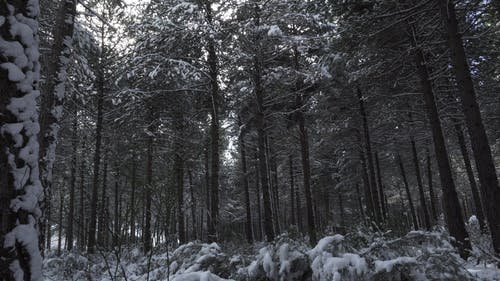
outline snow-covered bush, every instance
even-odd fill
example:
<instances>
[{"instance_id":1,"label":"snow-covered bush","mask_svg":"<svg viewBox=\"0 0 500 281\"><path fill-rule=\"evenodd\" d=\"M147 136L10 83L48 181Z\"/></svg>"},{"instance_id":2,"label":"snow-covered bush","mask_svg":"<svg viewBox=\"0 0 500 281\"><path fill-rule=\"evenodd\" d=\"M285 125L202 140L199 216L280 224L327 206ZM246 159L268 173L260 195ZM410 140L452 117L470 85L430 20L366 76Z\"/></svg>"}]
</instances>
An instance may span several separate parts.
<instances>
[{"instance_id":1,"label":"snow-covered bush","mask_svg":"<svg viewBox=\"0 0 500 281\"><path fill-rule=\"evenodd\" d=\"M230 276L230 258L222 252L218 244L214 243L209 244L194 242L189 242L189 243L182 245L173 252L170 258L172 262L170 264L170 274L174 275L202 271L208 271L222 277L226 278Z\"/></svg>"},{"instance_id":2,"label":"snow-covered bush","mask_svg":"<svg viewBox=\"0 0 500 281\"><path fill-rule=\"evenodd\" d=\"M242 268L238 271L239 279L256 280L289 281L304 280L310 273L309 258L307 254L307 247L304 243L290 239L287 235L282 235L271 243L259 249L257 254L249 266Z\"/></svg>"}]
</instances>

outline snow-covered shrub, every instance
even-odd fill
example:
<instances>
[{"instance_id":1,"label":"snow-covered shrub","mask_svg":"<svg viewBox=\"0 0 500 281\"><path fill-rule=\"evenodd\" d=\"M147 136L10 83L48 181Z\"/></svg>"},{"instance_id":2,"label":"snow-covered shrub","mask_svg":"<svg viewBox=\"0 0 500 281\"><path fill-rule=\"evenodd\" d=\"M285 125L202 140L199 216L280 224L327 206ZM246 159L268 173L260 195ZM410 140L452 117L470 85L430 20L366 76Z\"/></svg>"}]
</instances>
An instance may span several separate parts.
<instances>
[{"instance_id":1,"label":"snow-covered shrub","mask_svg":"<svg viewBox=\"0 0 500 281\"><path fill-rule=\"evenodd\" d=\"M472 280L471 276L464 266L464 261L460 258L450 242L450 238L445 232L434 232L412 231L403 237L390 240L379 239L360 251L360 255L365 257L370 266L370 270L373 274L373 280L465 280Z\"/></svg>"},{"instance_id":2,"label":"snow-covered shrub","mask_svg":"<svg viewBox=\"0 0 500 281\"><path fill-rule=\"evenodd\" d=\"M343 244L344 236L339 235L325 237L319 241L315 247L309 251L309 256L312 261L311 267L312 269L312 280L316 281L331 280L337 281L342 280L363 280L364 276L368 273L368 266L365 259L357 254L351 253L345 253L346 248Z\"/></svg>"},{"instance_id":3,"label":"snow-covered shrub","mask_svg":"<svg viewBox=\"0 0 500 281\"><path fill-rule=\"evenodd\" d=\"M271 243L259 249L258 253L248 267L241 268L238 273L240 279L246 278L249 280L261 280L284 281L304 280L305 277L310 273L309 258L307 254L307 246L303 243L291 239L286 235L282 235Z\"/></svg>"},{"instance_id":4,"label":"snow-covered shrub","mask_svg":"<svg viewBox=\"0 0 500 281\"><path fill-rule=\"evenodd\" d=\"M170 258L172 262L170 265L170 274L174 275L202 271L208 271L221 277L227 278L231 275L230 268L230 258L222 252L218 244L214 243L209 244L194 242L189 242L189 243L182 245L173 252Z\"/></svg>"}]
</instances>

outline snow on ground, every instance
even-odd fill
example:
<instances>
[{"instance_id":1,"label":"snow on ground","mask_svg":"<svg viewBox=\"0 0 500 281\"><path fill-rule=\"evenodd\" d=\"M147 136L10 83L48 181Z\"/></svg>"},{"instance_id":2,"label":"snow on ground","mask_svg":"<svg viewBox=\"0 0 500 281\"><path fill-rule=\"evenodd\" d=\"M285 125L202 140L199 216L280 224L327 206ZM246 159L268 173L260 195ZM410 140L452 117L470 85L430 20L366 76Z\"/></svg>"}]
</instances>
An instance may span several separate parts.
<instances>
[{"instance_id":1,"label":"snow on ground","mask_svg":"<svg viewBox=\"0 0 500 281\"><path fill-rule=\"evenodd\" d=\"M444 280L455 281L459 280L500 281L500 270L485 256L472 256L467 263L460 258L452 247L446 234L435 232L411 232L402 237L390 237L384 234L370 234L356 233L328 236L322 239L312 248L303 239L297 238L293 239L285 235L279 237L271 243L256 243L252 245L243 245L190 242L175 249L159 246L151 256L145 255L137 248L133 248L87 256L81 255L76 252L65 253L61 256L48 256L44 263L44 281L71 280L116 281L120 280L135 281L254 281L262 280L279 281L288 281L395 280L408 280L425 281Z\"/></svg>"}]
</instances>

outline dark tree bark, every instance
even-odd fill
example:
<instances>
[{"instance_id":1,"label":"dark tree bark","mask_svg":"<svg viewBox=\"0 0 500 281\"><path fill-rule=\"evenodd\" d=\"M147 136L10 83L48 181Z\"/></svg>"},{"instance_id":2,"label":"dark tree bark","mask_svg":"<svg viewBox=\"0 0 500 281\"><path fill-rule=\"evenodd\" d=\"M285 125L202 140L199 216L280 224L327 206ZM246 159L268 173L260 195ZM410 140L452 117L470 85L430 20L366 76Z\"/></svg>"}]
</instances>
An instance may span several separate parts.
<instances>
[{"instance_id":1,"label":"dark tree bark","mask_svg":"<svg viewBox=\"0 0 500 281\"><path fill-rule=\"evenodd\" d=\"M136 201L135 197L136 191L136 168L137 170L136 158L135 153L133 153L132 162L131 188L130 207L130 230L131 242L135 244L136 238L136 215L135 217L136 210L135 201Z\"/></svg>"},{"instance_id":2,"label":"dark tree bark","mask_svg":"<svg viewBox=\"0 0 500 281\"><path fill-rule=\"evenodd\" d=\"M382 217L381 212L379 195L377 190L375 172L373 161L371 143L369 129L366 112L364 104L364 99L361 90L358 86L357 93L359 104L360 114L362 118L364 136L364 140L366 152L366 160L368 168L369 179L369 185L371 193L373 205L374 216L375 224L379 225Z\"/></svg>"},{"instance_id":3,"label":"dark tree bark","mask_svg":"<svg viewBox=\"0 0 500 281\"><path fill-rule=\"evenodd\" d=\"M355 186L356 190L358 205L358 207L362 218L364 223L366 223L366 217L362 203L362 197L359 189L359 185L357 182Z\"/></svg>"},{"instance_id":4,"label":"dark tree bark","mask_svg":"<svg viewBox=\"0 0 500 281\"><path fill-rule=\"evenodd\" d=\"M384 185L383 185L381 172L378 154L376 150L374 154L375 156L375 164L377 176L377 181L378 185L379 193L380 204L382 212L382 217L385 221L387 218L387 209L385 197L384 192Z\"/></svg>"},{"instance_id":5,"label":"dark tree bark","mask_svg":"<svg viewBox=\"0 0 500 281\"><path fill-rule=\"evenodd\" d=\"M67 223L66 237L67 239L67 247L68 251L72 250L74 242L74 216L75 194L77 173L78 135L78 125L77 106L73 106L73 113L72 134L71 141L72 149L70 185L69 196L69 201Z\"/></svg>"},{"instance_id":6,"label":"dark tree bark","mask_svg":"<svg viewBox=\"0 0 500 281\"><path fill-rule=\"evenodd\" d=\"M175 154L174 163L174 172L176 180L177 210L177 225L178 237L180 244L184 244L187 242L185 229L184 218L184 161L181 155L180 156L181 151L177 151Z\"/></svg>"},{"instance_id":7,"label":"dark tree bark","mask_svg":"<svg viewBox=\"0 0 500 281\"><path fill-rule=\"evenodd\" d=\"M486 132L483 123L479 106L477 102L476 95L460 32L459 31L455 10L455 5L453 0L440 0L439 4L442 16L447 33L452 65L455 72L456 79L461 95L462 108L470 137L472 149L477 169L483 201L483 207L485 211L489 226L495 252L500 258L500 188L492 155Z\"/></svg>"},{"instance_id":8,"label":"dark tree bark","mask_svg":"<svg viewBox=\"0 0 500 281\"><path fill-rule=\"evenodd\" d=\"M289 156L289 163L290 183L290 200L291 218L290 216L291 225L296 225L296 221L295 196L295 184L294 173L293 158L291 154Z\"/></svg>"},{"instance_id":9,"label":"dark tree bark","mask_svg":"<svg viewBox=\"0 0 500 281\"><path fill-rule=\"evenodd\" d=\"M61 254L62 244L63 221L63 216L64 200L64 196L63 189L61 189L59 193L60 193L59 202L59 210L58 229L58 237L57 254L59 255Z\"/></svg>"},{"instance_id":10,"label":"dark tree bark","mask_svg":"<svg viewBox=\"0 0 500 281\"><path fill-rule=\"evenodd\" d=\"M147 148L146 171L146 183L144 197L144 222L142 230L143 234L143 249L146 254L151 251L151 242L152 235L151 222L152 212L151 208L152 202L152 195L151 193L153 181L153 144L154 140L152 135L147 138ZM152 133L152 129L150 125L149 132L151 135Z\"/></svg>"},{"instance_id":11,"label":"dark tree bark","mask_svg":"<svg viewBox=\"0 0 500 281\"><path fill-rule=\"evenodd\" d=\"M315 219L313 211L313 203L311 187L311 174L310 167L309 150L309 146L308 133L305 124L305 119L304 112L300 109L297 113L298 124L299 132L299 137L301 148L302 163L303 173L303 177L304 193L306 201L306 205L308 224L308 232L311 244L315 244L317 240L316 233ZM298 101L297 103L299 108L303 108L304 104L304 99L303 95L299 93L297 97Z\"/></svg>"},{"instance_id":12,"label":"dark tree bark","mask_svg":"<svg viewBox=\"0 0 500 281\"><path fill-rule=\"evenodd\" d=\"M107 199L107 191L108 185L107 187L108 164L108 154L106 151L103 161L104 162L102 182L101 191L101 196L99 210L97 236L97 243L99 247L104 249L106 248L105 237L107 230L107 222L105 216L106 216L107 206L106 197Z\"/></svg>"},{"instance_id":13,"label":"dark tree bark","mask_svg":"<svg viewBox=\"0 0 500 281\"><path fill-rule=\"evenodd\" d=\"M114 214L113 233L113 246L115 247L119 246L120 236L121 236L120 229L121 229L120 220L121 214L119 208L120 210L119 204L120 200L119 191L120 193L119 186L119 174L117 173L115 181L114 192L114 211L113 216Z\"/></svg>"},{"instance_id":14,"label":"dark tree bark","mask_svg":"<svg viewBox=\"0 0 500 281\"><path fill-rule=\"evenodd\" d=\"M415 209L412 198L407 179L406 173L405 171L403 162L398 152L396 156L396 162L397 160L400 169L401 175L405 189L407 196L409 204L412 220L414 228L416 231L418 228L418 223Z\"/></svg>"},{"instance_id":15,"label":"dark tree bark","mask_svg":"<svg viewBox=\"0 0 500 281\"><path fill-rule=\"evenodd\" d=\"M342 193L340 190L337 193L338 200L340 213L340 217L341 227L345 227L346 226L345 221L345 214L343 202Z\"/></svg>"},{"instance_id":16,"label":"dark tree bark","mask_svg":"<svg viewBox=\"0 0 500 281\"><path fill-rule=\"evenodd\" d=\"M241 161L242 177L244 192L244 198L245 202L244 202L246 214L245 229L246 236L248 243L252 243L253 239L252 222L250 200L249 186L248 177L247 164L245 144L244 135L245 137L245 128L242 128L242 124L239 116L238 119L238 124L241 129L239 136L240 155Z\"/></svg>"},{"instance_id":17,"label":"dark tree bark","mask_svg":"<svg viewBox=\"0 0 500 281\"><path fill-rule=\"evenodd\" d=\"M263 75L260 46L257 45L261 42L258 34L257 37L254 41L257 43L256 51L253 57L253 71L252 76L257 107L255 114L255 121L257 133L259 168L259 174L263 198L264 216L264 232L267 241L272 241L275 236L273 225L272 210L270 192L270 188L268 180L268 170L266 158L266 143L265 145L267 134L265 129L267 121L266 123L265 113L266 109L264 103L264 90L262 86L262 75ZM260 26L260 11L258 5L255 5L254 9L255 17L255 26Z\"/></svg>"},{"instance_id":18,"label":"dark tree bark","mask_svg":"<svg viewBox=\"0 0 500 281\"><path fill-rule=\"evenodd\" d=\"M216 51L215 40L211 37L209 37L207 46L208 58L207 62L209 70L210 82L211 104L210 114L211 118L210 128L211 166L211 174L210 178L211 188L211 217L208 229L208 239L211 241L217 241L217 230L219 210L219 169L220 163L219 146L220 122L219 117L220 97L218 81L219 72L218 67L218 57ZM213 26L212 9L210 1L205 1L205 8L206 18L208 25Z\"/></svg>"},{"instance_id":19,"label":"dark tree bark","mask_svg":"<svg viewBox=\"0 0 500 281\"><path fill-rule=\"evenodd\" d=\"M426 152L427 160L426 158L427 165L428 185L430 198L431 208L432 217L434 221L437 221L438 217L436 198L433 187L433 178L432 165L430 156L430 152L428 148L426 148Z\"/></svg>"},{"instance_id":20,"label":"dark tree bark","mask_svg":"<svg viewBox=\"0 0 500 281\"><path fill-rule=\"evenodd\" d=\"M196 199L194 194L194 190L192 172L191 168L188 168L187 174L188 174L189 187L191 202L191 207L192 227L193 237L195 240L198 239L197 230L196 208Z\"/></svg>"},{"instance_id":21,"label":"dark tree bark","mask_svg":"<svg viewBox=\"0 0 500 281\"><path fill-rule=\"evenodd\" d=\"M373 198L370 187L366 162L363 151L361 149L359 152L361 164L361 169L363 182L364 192L365 205L368 213L369 218L373 221L375 216L374 213L374 207Z\"/></svg>"},{"instance_id":22,"label":"dark tree bark","mask_svg":"<svg viewBox=\"0 0 500 281\"><path fill-rule=\"evenodd\" d=\"M97 77L97 116L95 132L95 147L93 172L94 170L91 200L91 210L88 233L88 241L87 245L88 251L91 254L95 252L97 223L98 186L99 182L99 176L101 157L101 148L103 124L104 106L105 92L104 94L105 72L103 63L104 33L104 23L102 23L101 30L101 47Z\"/></svg>"},{"instance_id":23,"label":"dark tree bark","mask_svg":"<svg viewBox=\"0 0 500 281\"><path fill-rule=\"evenodd\" d=\"M424 190L422 180L420 169L420 163L417 152L415 140L414 139L411 135L410 140L413 158L413 162L415 170L415 174L417 181L420 202L420 206L422 210L423 216L423 223L427 231L431 229L431 224L430 217L426 202Z\"/></svg>"},{"instance_id":24,"label":"dark tree bark","mask_svg":"<svg viewBox=\"0 0 500 281\"><path fill-rule=\"evenodd\" d=\"M255 182L256 196L257 206L258 224L257 222L258 228L258 235L257 239L261 240L263 236L263 230L262 226L263 222L262 217L261 194L260 187L260 164L258 150L255 155Z\"/></svg>"},{"instance_id":25,"label":"dark tree bark","mask_svg":"<svg viewBox=\"0 0 500 281\"><path fill-rule=\"evenodd\" d=\"M462 128L458 122L458 120L454 120L455 124L455 129L459 145L463 160L470 186L474 204L475 209L475 213L479 221L481 229L486 229L486 223L483 211L483 207L482 202L476 182L470 161L469 155L465 141L464 135L462 129Z\"/></svg>"},{"instance_id":26,"label":"dark tree bark","mask_svg":"<svg viewBox=\"0 0 500 281\"><path fill-rule=\"evenodd\" d=\"M431 82L428 71L426 67L423 52L418 47L415 51L415 62L419 75L428 117L432 132L434 145L439 171L441 182L443 198L442 199L444 212L448 228L451 234L456 240L460 255L464 258L468 258L471 247L465 227L464 221L462 215L459 201L452 175L450 164L439 117Z\"/></svg>"},{"instance_id":27,"label":"dark tree bark","mask_svg":"<svg viewBox=\"0 0 500 281\"><path fill-rule=\"evenodd\" d=\"M86 212L85 205L85 170L86 168L85 163L85 159L83 153L82 153L81 158L80 180L79 193L79 208L78 231L78 244L79 250L83 250L85 247L86 238L85 235L86 234L85 227L86 215L85 217ZM82 143L82 152L86 150L85 149L85 142Z\"/></svg>"}]
</instances>

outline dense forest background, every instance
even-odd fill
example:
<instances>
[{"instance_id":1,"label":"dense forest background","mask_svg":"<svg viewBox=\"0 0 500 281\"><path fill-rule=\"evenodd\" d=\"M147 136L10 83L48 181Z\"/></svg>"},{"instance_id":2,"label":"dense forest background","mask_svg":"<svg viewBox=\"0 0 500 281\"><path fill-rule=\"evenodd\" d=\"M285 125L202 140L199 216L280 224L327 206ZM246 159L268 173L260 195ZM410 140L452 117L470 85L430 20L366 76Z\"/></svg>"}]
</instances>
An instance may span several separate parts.
<instances>
[{"instance_id":1,"label":"dense forest background","mask_svg":"<svg viewBox=\"0 0 500 281\"><path fill-rule=\"evenodd\" d=\"M166 245L173 248L191 241L244 244L279 239L283 233L313 247L325 235L357 232L384 233L392 237L402 237L412 230L448 232L459 255L465 259L476 254L493 261L500 256L500 187L497 180L500 163L500 9L499 1L439 1L418 0L408 1L202 0L127 1L115 0L40 0L39 30L41 75L40 84L40 175L44 196L39 224L39 245L45 256L70 252L94 254L136 247L146 255ZM481 235L484 248L472 244L475 235ZM479 233L471 232L470 223L478 223Z\"/></svg>"}]
</instances>

